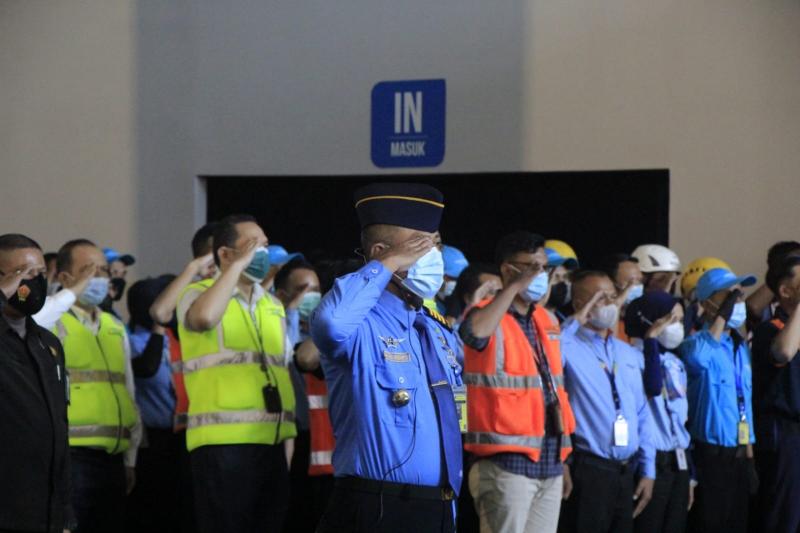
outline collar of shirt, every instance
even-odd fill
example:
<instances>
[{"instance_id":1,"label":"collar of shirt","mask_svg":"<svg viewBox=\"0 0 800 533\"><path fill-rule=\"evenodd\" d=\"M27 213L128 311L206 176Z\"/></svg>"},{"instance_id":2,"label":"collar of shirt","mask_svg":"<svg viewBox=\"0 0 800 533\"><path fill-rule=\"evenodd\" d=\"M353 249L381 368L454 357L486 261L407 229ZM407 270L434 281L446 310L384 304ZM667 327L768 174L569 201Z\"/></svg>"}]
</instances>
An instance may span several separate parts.
<instances>
[{"instance_id":1,"label":"collar of shirt","mask_svg":"<svg viewBox=\"0 0 800 533\"><path fill-rule=\"evenodd\" d=\"M379 305L401 325L404 330L410 330L413 326L414 320L417 312L409 307L403 300L386 289L379 298Z\"/></svg>"},{"instance_id":2,"label":"collar of shirt","mask_svg":"<svg viewBox=\"0 0 800 533\"><path fill-rule=\"evenodd\" d=\"M89 329L95 334L98 333L100 325L100 316L101 312L98 308L94 308L92 312L88 312L75 305L70 308L70 312L77 318L80 323Z\"/></svg>"},{"instance_id":3,"label":"collar of shirt","mask_svg":"<svg viewBox=\"0 0 800 533\"><path fill-rule=\"evenodd\" d=\"M251 311L254 311L260 299L266 295L266 291L259 283L255 283L252 290L251 299L248 301L244 294L240 290L238 284L234 290L233 295L240 303Z\"/></svg>"},{"instance_id":4,"label":"collar of shirt","mask_svg":"<svg viewBox=\"0 0 800 533\"><path fill-rule=\"evenodd\" d=\"M616 339L613 334L609 331L608 335L604 338L596 331L582 325L578 330L576 337L581 340L589 344L592 348L593 353L595 353L598 358L602 358L606 364L613 365L613 358L614 343ZM612 360L606 360L610 357Z\"/></svg>"},{"instance_id":5,"label":"collar of shirt","mask_svg":"<svg viewBox=\"0 0 800 533\"><path fill-rule=\"evenodd\" d=\"M535 308L535 304L531 304L528 308L526 312L521 313L515 308L513 304L508 308L508 313L518 320L530 320Z\"/></svg>"}]
</instances>

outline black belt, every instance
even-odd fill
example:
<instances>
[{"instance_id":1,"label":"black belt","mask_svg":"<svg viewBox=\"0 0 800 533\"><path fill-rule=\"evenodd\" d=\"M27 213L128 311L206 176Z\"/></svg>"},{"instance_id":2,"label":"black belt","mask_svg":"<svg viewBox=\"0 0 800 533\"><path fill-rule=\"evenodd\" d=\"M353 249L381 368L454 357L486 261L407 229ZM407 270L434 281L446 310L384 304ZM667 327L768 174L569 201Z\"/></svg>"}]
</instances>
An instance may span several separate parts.
<instances>
[{"instance_id":1,"label":"black belt","mask_svg":"<svg viewBox=\"0 0 800 533\"><path fill-rule=\"evenodd\" d=\"M577 464L586 464L617 473L622 475L626 474L632 470L632 463L628 460L624 460L620 461L601 457L594 454L582 451L574 451L572 455L573 457L573 462Z\"/></svg>"},{"instance_id":2,"label":"black belt","mask_svg":"<svg viewBox=\"0 0 800 533\"><path fill-rule=\"evenodd\" d=\"M346 477L342 478L336 478L336 486L342 487L350 490L375 494L383 494L395 496L406 499L419 499L443 501L452 501L455 497L454 491L448 487L447 488L406 484L355 477Z\"/></svg>"},{"instance_id":3,"label":"black belt","mask_svg":"<svg viewBox=\"0 0 800 533\"><path fill-rule=\"evenodd\" d=\"M670 451L657 451L655 460L656 466L665 469L679 470L679 466L677 461L676 450Z\"/></svg>"}]
</instances>

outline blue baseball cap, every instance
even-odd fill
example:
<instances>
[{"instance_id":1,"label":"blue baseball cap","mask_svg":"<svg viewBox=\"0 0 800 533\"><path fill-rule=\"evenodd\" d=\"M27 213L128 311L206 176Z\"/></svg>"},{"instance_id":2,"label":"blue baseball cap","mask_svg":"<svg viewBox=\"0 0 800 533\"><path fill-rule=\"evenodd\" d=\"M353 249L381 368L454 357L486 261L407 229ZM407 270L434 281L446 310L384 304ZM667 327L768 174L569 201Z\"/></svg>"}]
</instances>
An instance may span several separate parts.
<instances>
[{"instance_id":1,"label":"blue baseball cap","mask_svg":"<svg viewBox=\"0 0 800 533\"><path fill-rule=\"evenodd\" d=\"M108 263L110 264L115 261L120 261L127 266L133 265L135 262L135 258L130 254L123 254L112 248L108 247L103 248L103 252Z\"/></svg>"},{"instance_id":2,"label":"blue baseball cap","mask_svg":"<svg viewBox=\"0 0 800 533\"><path fill-rule=\"evenodd\" d=\"M444 274L451 278L458 278L461 273L469 264L469 263L464 254L458 249L444 244L442 253L444 264Z\"/></svg>"},{"instance_id":3,"label":"blue baseball cap","mask_svg":"<svg viewBox=\"0 0 800 533\"><path fill-rule=\"evenodd\" d=\"M302 253L289 253L283 246L276 244L272 244L267 247L269 255L270 265L283 265L298 257L303 257Z\"/></svg>"},{"instance_id":4,"label":"blue baseball cap","mask_svg":"<svg viewBox=\"0 0 800 533\"><path fill-rule=\"evenodd\" d=\"M566 258L562 256L555 250L551 248L546 247L545 250L547 257L547 267L554 267L563 266L568 269L573 269L578 267L578 261L573 258Z\"/></svg>"},{"instance_id":5,"label":"blue baseball cap","mask_svg":"<svg viewBox=\"0 0 800 533\"><path fill-rule=\"evenodd\" d=\"M736 285L747 287L754 285L758 279L753 275L737 276L729 270L722 268L715 268L707 271L702 275L698 281L696 288L696 295L699 300L705 300L709 298L717 291L728 289Z\"/></svg>"}]
</instances>

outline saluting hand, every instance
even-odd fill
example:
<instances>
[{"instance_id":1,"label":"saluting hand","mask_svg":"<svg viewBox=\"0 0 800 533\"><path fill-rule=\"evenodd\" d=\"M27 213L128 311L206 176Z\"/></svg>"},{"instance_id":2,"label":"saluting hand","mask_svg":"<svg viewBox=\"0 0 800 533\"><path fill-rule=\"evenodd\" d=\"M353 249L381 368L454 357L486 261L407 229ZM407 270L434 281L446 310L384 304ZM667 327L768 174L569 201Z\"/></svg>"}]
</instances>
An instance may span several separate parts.
<instances>
[{"instance_id":1,"label":"saluting hand","mask_svg":"<svg viewBox=\"0 0 800 533\"><path fill-rule=\"evenodd\" d=\"M654 480L646 477L640 480L636 488L633 499L638 502L634 510L633 517L636 518L645 508L651 499L654 485Z\"/></svg>"},{"instance_id":2,"label":"saluting hand","mask_svg":"<svg viewBox=\"0 0 800 533\"><path fill-rule=\"evenodd\" d=\"M11 298L16 292L21 282L31 269L30 265L25 264L12 269L8 272L0 275L0 289L6 298Z\"/></svg>"},{"instance_id":3,"label":"saluting hand","mask_svg":"<svg viewBox=\"0 0 800 533\"><path fill-rule=\"evenodd\" d=\"M679 316L674 310L669 314L655 321L645 334L645 338L657 338L660 333L663 332L666 327L681 320Z\"/></svg>"},{"instance_id":4,"label":"saluting hand","mask_svg":"<svg viewBox=\"0 0 800 533\"><path fill-rule=\"evenodd\" d=\"M402 272L407 270L431 249L434 245L432 237L428 235L419 235L402 243L392 246L385 251L379 254L375 259L379 260L388 269L393 272Z\"/></svg>"},{"instance_id":5,"label":"saluting hand","mask_svg":"<svg viewBox=\"0 0 800 533\"><path fill-rule=\"evenodd\" d=\"M234 249L234 258L232 262L232 266L238 267L242 270L246 269L252 261L257 249L261 246L258 238L252 238L244 243L244 245L240 248Z\"/></svg>"},{"instance_id":6,"label":"saluting hand","mask_svg":"<svg viewBox=\"0 0 800 533\"><path fill-rule=\"evenodd\" d=\"M587 303L579 310L574 314L574 317L581 326L585 325L587 323L589 315L601 299L605 298L606 296L605 292L601 291L597 291Z\"/></svg>"}]
</instances>

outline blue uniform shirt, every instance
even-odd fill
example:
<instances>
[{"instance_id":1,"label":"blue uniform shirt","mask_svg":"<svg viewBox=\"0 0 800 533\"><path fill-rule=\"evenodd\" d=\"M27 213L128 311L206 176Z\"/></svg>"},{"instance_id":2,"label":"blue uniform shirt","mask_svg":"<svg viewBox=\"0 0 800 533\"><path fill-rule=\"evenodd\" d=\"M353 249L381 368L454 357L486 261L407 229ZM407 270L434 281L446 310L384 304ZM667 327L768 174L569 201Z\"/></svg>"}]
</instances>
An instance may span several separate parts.
<instances>
[{"instance_id":1,"label":"blue uniform shirt","mask_svg":"<svg viewBox=\"0 0 800 533\"><path fill-rule=\"evenodd\" d=\"M413 326L418 313L386 289L393 275L379 261L372 261L354 273L339 278L312 315L311 334L322 355L321 361L329 391L329 412L336 440L333 463L336 477L351 476L419 485L446 486L439 425L429 386L418 334ZM454 334L431 318L426 317L429 329L437 340L438 356L452 385L461 385L461 368L455 359L457 343ZM392 404L392 394L399 389L408 390L412 400L405 406L397 407ZM460 435L446 437L460 439Z\"/></svg>"},{"instance_id":2,"label":"blue uniform shirt","mask_svg":"<svg viewBox=\"0 0 800 533\"><path fill-rule=\"evenodd\" d=\"M655 479L655 450L652 437L653 425L642 381L643 359L639 351L610 334L604 340L599 334L585 327L576 327L574 321L562 332L561 350L565 365L565 384L576 421L576 431L573 437L574 448L605 458L621 461L634 459L638 462L640 475ZM620 397L621 413L628 425L628 446L614 446L614 425L617 415L610 382L601 362L610 370L616 365L615 382Z\"/></svg>"},{"instance_id":3,"label":"blue uniform shirt","mask_svg":"<svg viewBox=\"0 0 800 533\"><path fill-rule=\"evenodd\" d=\"M734 341L726 330L718 342L706 328L688 338L678 347L685 364L688 376L689 430L692 438L702 442L721 446L734 447L738 445L738 425L740 418L737 396L737 373L740 377L744 397L746 417L750 428L750 443L756 442L753 427L752 394L752 374L749 349L746 342L741 342L734 356Z\"/></svg>"},{"instance_id":4,"label":"blue uniform shirt","mask_svg":"<svg viewBox=\"0 0 800 533\"><path fill-rule=\"evenodd\" d=\"M149 378L135 378L136 390L136 402L140 409L143 424L147 427L163 429L173 429L173 417L176 405L176 401L170 366L170 357L169 340L165 335L162 356L162 361L155 375ZM130 333L131 355L134 359L141 356L151 336L150 331L138 326Z\"/></svg>"}]
</instances>

